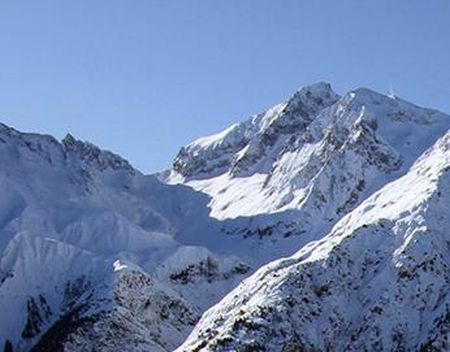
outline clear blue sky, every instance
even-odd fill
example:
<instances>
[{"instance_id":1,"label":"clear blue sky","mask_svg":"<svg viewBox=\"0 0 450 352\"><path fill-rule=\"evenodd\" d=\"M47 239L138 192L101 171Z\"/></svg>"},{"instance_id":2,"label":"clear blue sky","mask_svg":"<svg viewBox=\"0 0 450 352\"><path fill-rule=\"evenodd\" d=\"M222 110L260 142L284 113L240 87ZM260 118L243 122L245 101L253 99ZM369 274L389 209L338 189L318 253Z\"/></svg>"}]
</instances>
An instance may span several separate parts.
<instances>
[{"instance_id":1,"label":"clear blue sky","mask_svg":"<svg viewBox=\"0 0 450 352\"><path fill-rule=\"evenodd\" d=\"M392 81L398 95L417 103L450 112L450 0L328 1L256 1L236 0L232 1L72 0L0 0L0 120L21 130L45 132L62 138L67 132L123 155L142 171L151 172L168 167L180 146L198 137L215 132L235 122L285 99L300 86L323 80L329 81L339 93L362 85L386 93Z\"/></svg>"}]
</instances>

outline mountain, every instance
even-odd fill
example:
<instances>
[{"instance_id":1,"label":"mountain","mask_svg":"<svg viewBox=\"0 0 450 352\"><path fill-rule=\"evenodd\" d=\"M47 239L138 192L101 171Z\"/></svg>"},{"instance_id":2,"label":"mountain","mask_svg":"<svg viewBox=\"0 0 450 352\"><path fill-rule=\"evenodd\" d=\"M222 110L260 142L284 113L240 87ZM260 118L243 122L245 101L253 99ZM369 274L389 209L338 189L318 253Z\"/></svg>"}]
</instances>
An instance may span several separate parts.
<instances>
[{"instance_id":1,"label":"mountain","mask_svg":"<svg viewBox=\"0 0 450 352\"><path fill-rule=\"evenodd\" d=\"M448 351L450 347L450 238L448 230L450 226L450 131L414 164L406 175L387 185L360 204L357 208L341 219L328 234L318 241L309 243L292 257L278 260L260 269L228 295L218 304L206 312L189 338L177 351L407 351Z\"/></svg>"},{"instance_id":2,"label":"mountain","mask_svg":"<svg viewBox=\"0 0 450 352\"><path fill-rule=\"evenodd\" d=\"M217 255L202 247L182 245L173 238L182 229L189 228L193 218L202 218L208 215L205 197L185 186L167 186L152 176L144 176L121 157L85 142L79 141L69 135L61 142L49 136L19 132L5 125L0 125L0 268L0 346L13 351L88 350L92 347L113 351L120 340L124 350L139 350L170 351L186 337L201 312L228 292L251 269L235 257Z\"/></svg>"},{"instance_id":3,"label":"mountain","mask_svg":"<svg viewBox=\"0 0 450 352\"><path fill-rule=\"evenodd\" d=\"M213 136L201 138L182 148L174 160L172 173L166 178L166 182L185 184L208 195L212 217L221 221L224 231L233 239L230 252L246 257L247 261L260 265L286 255L290 255L310 241L320 238L343 216L384 185L403 175L417 158L450 128L450 117L434 110L422 108L398 98L388 97L364 88L351 91L341 97L325 82L300 89L287 101ZM205 246L204 237L189 238L192 243ZM238 246L234 245L242 238L247 238Z\"/></svg>"},{"instance_id":4,"label":"mountain","mask_svg":"<svg viewBox=\"0 0 450 352\"><path fill-rule=\"evenodd\" d=\"M261 329L256 336L261 346L271 351L270 342L326 350L334 337L344 344L346 331L352 331L357 322L375 321L373 327L383 333L382 350L390 342L382 320L399 321L398 334L408 338L406 348L430 344L441 348L446 333L445 302L446 259L444 225L434 243L445 257L437 258L434 277L416 275L424 253L408 252L406 236L416 243L415 234L431 226L431 217L446 217L434 210L434 197L445 185L445 138L419 161L415 161L450 129L450 116L362 88L338 96L326 82L301 88L289 100L215 135L199 139L182 148L174 160L173 169L156 175L144 175L119 156L69 135L60 142L51 136L20 132L0 123L0 332L0 347L6 351L172 351L185 340L207 308L219 304L207 312L181 350L251 348L251 334L239 321L232 332L228 331L238 305L256 319L249 322L272 325L284 338ZM405 288L394 280L394 269L378 277L379 263L388 271L390 259L405 250L405 264L411 283L407 292L419 285L431 297L438 297L433 308L421 306L411 298L402 303L389 293ZM375 287L387 287L386 315L380 313L380 320L367 316L366 304L381 304L381 294L367 283L374 277ZM405 318L392 319L404 307L409 320L419 314L422 325L404 329ZM256 301L275 314L270 324L258 313ZM288 296L303 309L301 319L282 302L289 302ZM415 231L406 231L408 214L424 210L414 220ZM351 348L365 345L368 334L360 332ZM249 275L236 291L241 297L221 299ZM371 220L387 218L393 226L384 229ZM357 226L370 235L350 241ZM317 343L317 326L325 326L323 344ZM338 285L349 280L355 293ZM294 333L300 325L309 329L302 336ZM355 301L355 306L347 313L341 311ZM242 297L256 297L249 306ZM359 272L362 259L368 274ZM331 325L315 318L337 320ZM339 244L337 238L350 244L351 248ZM414 174L415 170L424 170L422 177ZM207 331L217 331L217 339ZM267 273L276 272L276 280Z\"/></svg>"}]
</instances>

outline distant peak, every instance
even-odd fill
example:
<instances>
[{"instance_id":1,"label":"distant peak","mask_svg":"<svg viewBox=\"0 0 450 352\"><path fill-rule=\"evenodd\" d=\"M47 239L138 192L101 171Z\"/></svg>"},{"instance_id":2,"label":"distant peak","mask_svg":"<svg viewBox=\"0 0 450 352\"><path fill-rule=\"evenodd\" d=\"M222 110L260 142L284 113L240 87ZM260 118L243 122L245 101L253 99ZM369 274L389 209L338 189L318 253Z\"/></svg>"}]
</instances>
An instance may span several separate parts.
<instances>
[{"instance_id":1,"label":"distant peak","mask_svg":"<svg viewBox=\"0 0 450 352\"><path fill-rule=\"evenodd\" d=\"M303 86L297 91L309 91L318 92L329 91L333 91L330 82L320 81L309 85Z\"/></svg>"},{"instance_id":2,"label":"distant peak","mask_svg":"<svg viewBox=\"0 0 450 352\"><path fill-rule=\"evenodd\" d=\"M338 97L338 95L334 92L330 83L321 81L310 85L303 86L298 89L294 95L294 97L297 96L315 97L319 96L323 96Z\"/></svg>"},{"instance_id":3,"label":"distant peak","mask_svg":"<svg viewBox=\"0 0 450 352\"><path fill-rule=\"evenodd\" d=\"M129 170L134 171L131 165L126 160L119 156L109 151L100 149L99 147L91 143L78 140L68 133L62 141L62 143L66 151L73 153L77 155L84 160L89 164L94 164L102 170L107 168L116 169L125 169Z\"/></svg>"},{"instance_id":4,"label":"distant peak","mask_svg":"<svg viewBox=\"0 0 450 352\"><path fill-rule=\"evenodd\" d=\"M332 105L338 101L340 97L337 93L334 92L330 84L326 82L319 82L314 84L305 86L296 91L296 92L288 101L286 105L285 111L298 114L305 117L315 115L321 110Z\"/></svg>"},{"instance_id":5,"label":"distant peak","mask_svg":"<svg viewBox=\"0 0 450 352\"><path fill-rule=\"evenodd\" d=\"M367 105L374 104L378 105L383 103L390 104L394 100L386 95L370 89L368 88L362 87L350 91L344 95L343 100L346 101L351 101L354 103Z\"/></svg>"},{"instance_id":6,"label":"distant peak","mask_svg":"<svg viewBox=\"0 0 450 352\"><path fill-rule=\"evenodd\" d=\"M397 96L391 95L392 92L385 94L381 93L365 87L361 87L350 91L344 96L350 97L354 101L362 103L374 103L378 104L385 103L389 105L395 102L395 104L405 104L411 106L415 106L414 104L405 100L398 98ZM417 108L426 109L421 107L416 106Z\"/></svg>"},{"instance_id":7,"label":"distant peak","mask_svg":"<svg viewBox=\"0 0 450 352\"><path fill-rule=\"evenodd\" d=\"M67 133L67 134L62 141L62 143L66 145L69 144L73 144L77 141L76 140L70 133Z\"/></svg>"}]
</instances>

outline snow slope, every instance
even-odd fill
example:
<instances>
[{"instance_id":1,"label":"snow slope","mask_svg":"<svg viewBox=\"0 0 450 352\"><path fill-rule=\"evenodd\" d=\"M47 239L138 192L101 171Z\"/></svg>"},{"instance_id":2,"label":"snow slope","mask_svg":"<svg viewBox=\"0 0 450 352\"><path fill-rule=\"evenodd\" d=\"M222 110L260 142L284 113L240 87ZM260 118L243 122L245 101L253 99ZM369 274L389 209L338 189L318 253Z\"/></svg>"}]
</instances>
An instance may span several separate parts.
<instances>
[{"instance_id":1,"label":"snow slope","mask_svg":"<svg viewBox=\"0 0 450 352\"><path fill-rule=\"evenodd\" d=\"M405 174L417 158L450 128L450 117L437 111L421 108L397 98L390 98L366 89L358 89L339 97L325 82L300 89L287 101L213 136L202 138L181 149L174 162L174 170L157 175L143 175L121 157L68 135L61 143L50 136L19 132L0 123L0 347L8 351L88 350L115 351L171 351L185 339L202 313L222 298L257 267L300 250L304 253L334 246L336 236L323 237L350 212L368 202L376 209L385 209L373 197L374 193L399 177L414 178ZM428 205L427 191L433 184L424 176L408 183L415 192L404 205L398 197L398 210L422 199ZM272 299L252 286L251 279L238 290L248 290L249 296L258 291L258 300ZM301 336L307 345L315 346L317 333L312 330L311 335ZM302 260L294 258L269 265L277 269L282 262L286 268ZM366 207L360 218L382 216ZM382 246L386 256L391 254L390 242ZM266 279L263 269L255 276L263 283ZM424 319L433 316L430 310L423 310ZM354 285L366 285L365 277ZM227 305L223 310L233 312L234 307ZM420 187L412 186L413 182L420 182Z\"/></svg>"},{"instance_id":2,"label":"snow slope","mask_svg":"<svg viewBox=\"0 0 450 352\"><path fill-rule=\"evenodd\" d=\"M292 257L276 261L260 269L228 295L218 304L206 312L189 338L177 351L364 351L414 351L425 350L448 351L450 347L450 232L450 131L414 164L406 175L387 185L339 221L329 234L318 241L310 243Z\"/></svg>"},{"instance_id":3,"label":"snow slope","mask_svg":"<svg viewBox=\"0 0 450 352\"><path fill-rule=\"evenodd\" d=\"M211 216L220 221L225 232L235 237L234 241L239 242L242 237L247 238L236 249L232 243L229 247L243 256L252 253L247 260L252 261L256 257L256 264L266 263L281 256L291 254L309 241L317 239L330 229L343 216L384 185L404 174L419 156L450 128L450 117L434 110L422 108L398 98L393 98L362 88L347 93L340 97L324 82L301 89L286 102L216 135L195 141L183 148L175 159L173 171L166 179L168 183L182 183L207 194L210 198L208 206L211 210ZM189 238L190 243L205 245L203 238Z\"/></svg>"},{"instance_id":4,"label":"snow slope","mask_svg":"<svg viewBox=\"0 0 450 352\"><path fill-rule=\"evenodd\" d=\"M192 224L192 218L208 217L204 196L184 186L167 186L152 176L143 175L118 156L90 144L76 140L70 134L61 143L50 136L22 133L0 124L0 255L0 346L12 346L14 351L27 351L45 336L47 341L58 341L60 347L73 339L80 346L89 346L91 340L102 341L108 333L113 336L109 344L102 345L104 350L113 350L121 330L134 331L129 341L138 341L141 349L160 351L169 351L185 337L199 313L217 301L249 271L249 267L236 258L217 255L204 248L182 245L174 239L174 234ZM123 282L122 275L114 270L114 264L118 259L134 266L139 274L129 274L141 283L140 293L134 293L117 302L117 293ZM85 321L102 321L95 337L84 337L82 330L71 331L66 328L68 318L75 327ZM181 317L169 315L162 322L148 316L153 308L169 310L172 304L179 306ZM142 301L147 295L157 301L156 306L148 307L144 304L131 307L134 294ZM52 335L44 335L49 328ZM112 324L117 328L105 329Z\"/></svg>"}]
</instances>

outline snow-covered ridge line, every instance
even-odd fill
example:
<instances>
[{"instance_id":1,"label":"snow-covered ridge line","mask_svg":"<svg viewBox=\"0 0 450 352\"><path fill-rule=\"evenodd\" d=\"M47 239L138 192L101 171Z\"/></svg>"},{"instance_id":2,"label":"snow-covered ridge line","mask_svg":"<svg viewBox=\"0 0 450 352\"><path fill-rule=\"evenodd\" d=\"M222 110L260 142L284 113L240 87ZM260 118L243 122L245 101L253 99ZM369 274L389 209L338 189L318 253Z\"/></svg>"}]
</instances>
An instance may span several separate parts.
<instances>
[{"instance_id":1,"label":"snow-covered ridge line","mask_svg":"<svg viewBox=\"0 0 450 352\"><path fill-rule=\"evenodd\" d=\"M172 237L192 223L191 218L201 219L208 218L202 195L186 186L169 186L132 168L123 158L88 143L75 140L70 134L61 142L50 136L20 132L1 124L0 129L0 292L0 348L16 351L76 350L96 348L113 351L119 340L126 346L140 346L141 350L170 351L185 338L202 310L216 302L251 269L238 258L216 254L203 247L183 245ZM126 278L122 275L124 267L133 268ZM130 294L121 294L125 290Z\"/></svg>"},{"instance_id":2,"label":"snow-covered ridge line","mask_svg":"<svg viewBox=\"0 0 450 352\"><path fill-rule=\"evenodd\" d=\"M365 88L360 88L350 92L341 97L334 92L328 83L321 82L300 89L286 102L278 105L241 123L237 123L217 134L197 139L181 149L174 161L173 168L177 175L186 181L193 180L199 180L214 177L228 172L231 175L250 175L255 172L267 172L261 164L250 169L246 165L245 172L240 166L243 162L253 164L274 145L281 136L296 134L304 130L327 108L331 108L337 117L350 109L358 109L362 107L372 107L377 110L377 105L392 106L392 112L386 116L393 120L411 120L420 124L432 123L435 118L443 114L434 110L422 108L398 98L389 97Z\"/></svg>"},{"instance_id":3,"label":"snow-covered ridge line","mask_svg":"<svg viewBox=\"0 0 450 352\"><path fill-rule=\"evenodd\" d=\"M102 150L98 147L93 144L75 139L71 134L67 134L67 136L62 140L62 144L64 148L67 152L71 152L75 153L79 155L88 163L96 163L98 167L104 169L109 167L113 169L126 169L130 171L137 172L129 163L129 162L118 155L113 153L109 151Z\"/></svg>"},{"instance_id":4,"label":"snow-covered ridge line","mask_svg":"<svg viewBox=\"0 0 450 352\"><path fill-rule=\"evenodd\" d=\"M66 159L69 154L76 154L76 158L83 160L87 163L94 164L100 171L108 168L117 169L125 169L131 172L137 172L127 161L118 155L107 150L103 150L91 143L75 139L70 133L60 142L52 136L35 133L28 133L20 132L15 129L4 124L0 123L0 142L7 143L10 139L14 139L15 141L28 147L30 151L34 151L44 157L47 161L52 162L52 160L61 158L62 153Z\"/></svg>"},{"instance_id":5,"label":"snow-covered ridge line","mask_svg":"<svg viewBox=\"0 0 450 352\"><path fill-rule=\"evenodd\" d=\"M112 352L116 346L134 351L170 352L185 338L202 312L219 300L257 267L298 251L311 257L293 258L269 265L274 274L301 263L301 272L304 264L321 267L313 270L320 282L323 263L348 260L347 251L340 257L339 249L352 239L352 232L367 247L378 249L387 233L383 263L388 263L393 247L402 255L400 236L391 236L393 231L401 233L409 214L422 211L426 205L433 204L427 196L446 184L427 182L431 179L447 180L433 169L426 153L422 158L431 168L419 166L419 175L404 176L417 158L450 128L450 116L364 89L358 89L339 96L325 82L298 90L291 99L230 128L221 134L197 140L184 149L185 156L177 157L181 173L144 175L119 156L68 135L61 143L51 136L23 133L0 124L0 302L7 302L0 305L0 348L16 351L64 349L70 351L95 348ZM375 192L400 177L410 181L411 195L388 201ZM250 297L255 292L268 302L275 302L279 291L245 286ZM428 214L441 214L431 206L415 220L418 225L408 236L413 244ZM337 235L335 223L343 224L344 219L350 219L342 237ZM390 202L397 203L401 220L388 217L394 207ZM392 197L399 188L408 193L405 185L393 183ZM354 285L364 286L369 279L357 276ZM267 282L271 274L263 270L260 283ZM376 233L371 241L358 233ZM366 228L357 218L374 221ZM348 263L351 272L359 273L359 267ZM442 171L446 158L434 164ZM285 287L284 276L280 274L278 284ZM325 286L313 280L311 288ZM356 218L346 215L362 210ZM384 227L394 222L398 228Z\"/></svg>"},{"instance_id":6,"label":"snow-covered ridge line","mask_svg":"<svg viewBox=\"0 0 450 352\"><path fill-rule=\"evenodd\" d=\"M316 86L303 88L299 92L301 98L291 99L300 104L287 115L284 103L275 107L269 116L263 113L260 121L266 121L262 128L253 133L250 141L245 145L238 145L239 151L224 151L223 145L229 145L228 135L215 136L212 143L191 143L184 150L185 156L180 159L191 172L200 165L199 174L184 176L175 170L163 177L167 182L187 185L209 196L210 216L223 226L224 232L233 236L240 245L227 245L245 255L258 248L260 264L294 252L309 241L317 239L330 230L338 220L387 183L405 174L416 159L450 128L450 116L435 110L420 107L396 97L392 98L364 88L356 89L341 96L333 93L329 85L321 83ZM189 240L204 245L203 237L194 237ZM205 173L202 165L212 166L211 173ZM224 168L213 165L226 159ZM244 130L251 119L238 125Z\"/></svg>"},{"instance_id":7,"label":"snow-covered ridge line","mask_svg":"<svg viewBox=\"0 0 450 352\"><path fill-rule=\"evenodd\" d=\"M397 350L418 351L428 350L445 351L449 349L450 318L450 258L448 254L450 238L447 230L450 224L450 131L417 161L406 175L387 185L342 219L326 237L303 248L293 257L276 261L260 269L228 295L218 304L206 312L188 339L177 351L226 351L243 350L262 351L313 350L324 351L339 350L354 351L367 350L388 351Z\"/></svg>"},{"instance_id":8,"label":"snow-covered ridge line","mask_svg":"<svg viewBox=\"0 0 450 352\"><path fill-rule=\"evenodd\" d=\"M312 200L317 183L322 183L329 194L337 193L332 183L332 175L336 178L340 171L354 168L350 190L336 196L339 203L335 206L341 213L350 210L352 206L386 182L405 173L417 157L450 127L450 117L435 110L422 108L398 98L391 98L364 88L356 89L340 97L334 93L329 85L322 83L309 87L304 87L290 99L298 105L288 110L289 103L276 106L268 111L212 137L195 141L183 148L175 159L172 174L168 179L172 183L185 183L213 197L210 205L213 216L220 219L308 207ZM253 190L251 198L245 194L247 190L236 185L250 184ZM315 199L314 203L321 203L320 199ZM348 179L348 175L339 176Z\"/></svg>"},{"instance_id":9,"label":"snow-covered ridge line","mask_svg":"<svg viewBox=\"0 0 450 352\"><path fill-rule=\"evenodd\" d=\"M209 178L229 171L235 174L239 174L239 164L241 159L251 157L252 149L261 149L272 144L273 135L279 133L284 134L293 129L301 129L320 111L336 102L338 95L334 93L329 84L321 82L310 86L302 88L293 95L287 102L279 104L260 114L256 115L241 123L235 124L220 133L199 139L182 148L174 161L174 170L187 179ZM238 157L234 155L240 153Z\"/></svg>"}]
</instances>

